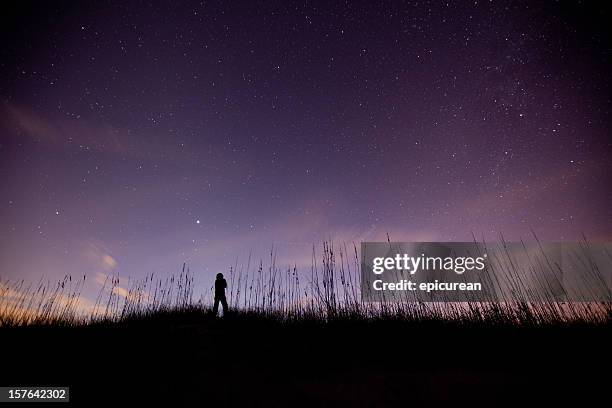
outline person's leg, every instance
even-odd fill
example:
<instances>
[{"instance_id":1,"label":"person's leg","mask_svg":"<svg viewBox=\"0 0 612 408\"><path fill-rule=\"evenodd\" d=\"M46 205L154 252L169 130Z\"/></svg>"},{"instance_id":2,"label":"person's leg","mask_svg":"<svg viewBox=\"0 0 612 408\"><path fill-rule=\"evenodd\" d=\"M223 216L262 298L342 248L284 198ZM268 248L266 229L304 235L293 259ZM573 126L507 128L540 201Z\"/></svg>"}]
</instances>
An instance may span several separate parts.
<instances>
[{"instance_id":1,"label":"person's leg","mask_svg":"<svg viewBox=\"0 0 612 408\"><path fill-rule=\"evenodd\" d=\"M215 297L214 302L213 311L213 315L216 316L217 316L219 303L219 298L217 297ZM225 313L225 308L224 311Z\"/></svg>"},{"instance_id":2,"label":"person's leg","mask_svg":"<svg viewBox=\"0 0 612 408\"><path fill-rule=\"evenodd\" d=\"M228 311L228 305L225 297L223 297L222 299L221 297L221 302L223 309L224 316Z\"/></svg>"}]
</instances>

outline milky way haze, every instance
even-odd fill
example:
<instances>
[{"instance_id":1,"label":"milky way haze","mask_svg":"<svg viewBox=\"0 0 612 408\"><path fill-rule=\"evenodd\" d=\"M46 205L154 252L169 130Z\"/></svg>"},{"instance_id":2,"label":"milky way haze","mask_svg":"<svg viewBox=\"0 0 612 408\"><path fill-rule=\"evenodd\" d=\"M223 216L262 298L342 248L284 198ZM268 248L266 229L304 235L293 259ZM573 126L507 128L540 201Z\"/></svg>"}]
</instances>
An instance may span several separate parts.
<instances>
[{"instance_id":1,"label":"milky way haze","mask_svg":"<svg viewBox=\"0 0 612 408\"><path fill-rule=\"evenodd\" d=\"M258 258L274 245L289 263L309 264L313 244L329 238L342 242L391 239L400 240L470 240L473 234L488 239L529 237L531 229L544 240L612 239L610 101L611 46L604 28L611 16L592 7L532 2L407 3L249 2L160 4L104 2L38 2L3 11L0 77L0 277L12 279L117 273L125 277L176 271L185 261L207 281L214 273L246 260L251 249Z\"/></svg>"}]
</instances>

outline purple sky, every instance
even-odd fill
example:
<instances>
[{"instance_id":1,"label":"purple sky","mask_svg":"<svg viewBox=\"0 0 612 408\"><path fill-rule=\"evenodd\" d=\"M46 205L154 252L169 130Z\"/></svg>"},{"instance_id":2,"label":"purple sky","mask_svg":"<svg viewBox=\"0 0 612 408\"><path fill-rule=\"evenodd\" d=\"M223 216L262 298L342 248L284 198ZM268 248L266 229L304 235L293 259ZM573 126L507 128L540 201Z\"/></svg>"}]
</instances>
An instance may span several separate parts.
<instances>
[{"instance_id":1,"label":"purple sky","mask_svg":"<svg viewBox=\"0 0 612 408\"><path fill-rule=\"evenodd\" d=\"M610 17L597 9L532 2L462 2L458 5L388 2L333 3L326 2L233 2L127 6L121 2L37 4L2 13L0 64L0 278L8 279L110 274L137 277L153 272L177 272L186 261L204 288L215 273L247 259L250 250L259 259L274 245L283 261L310 265L311 248L327 238L341 241L384 240L388 232L393 240L470 240L473 232L488 239L529 237L531 228L544 240L612 239L610 42L604 28Z\"/></svg>"}]
</instances>

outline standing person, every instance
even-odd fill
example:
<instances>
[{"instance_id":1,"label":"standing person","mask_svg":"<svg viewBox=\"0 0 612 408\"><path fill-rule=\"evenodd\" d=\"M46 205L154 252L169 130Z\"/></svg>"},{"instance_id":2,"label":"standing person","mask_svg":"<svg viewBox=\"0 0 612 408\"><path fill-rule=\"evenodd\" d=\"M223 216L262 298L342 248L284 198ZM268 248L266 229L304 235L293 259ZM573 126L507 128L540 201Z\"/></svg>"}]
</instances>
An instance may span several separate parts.
<instances>
[{"instance_id":1,"label":"standing person","mask_svg":"<svg viewBox=\"0 0 612 408\"><path fill-rule=\"evenodd\" d=\"M215 292L213 312L214 316L217 316L219 303L220 301L223 308L223 313L224 317L227 312L228 312L228 308L225 291L227 287L227 283L224 278L222 273L218 273L216 276L215 285Z\"/></svg>"}]
</instances>

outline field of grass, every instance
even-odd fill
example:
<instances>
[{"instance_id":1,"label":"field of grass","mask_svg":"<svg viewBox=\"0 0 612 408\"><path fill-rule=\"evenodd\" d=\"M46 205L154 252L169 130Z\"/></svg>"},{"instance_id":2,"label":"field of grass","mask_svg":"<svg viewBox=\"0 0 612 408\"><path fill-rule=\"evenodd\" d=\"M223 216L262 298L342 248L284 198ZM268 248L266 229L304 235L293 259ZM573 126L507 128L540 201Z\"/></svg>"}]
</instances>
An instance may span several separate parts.
<instances>
[{"instance_id":1,"label":"field of grass","mask_svg":"<svg viewBox=\"0 0 612 408\"><path fill-rule=\"evenodd\" d=\"M285 320L255 312L235 312L221 319L212 317L208 309L188 308L111 321L101 321L81 326L33 325L0 329L2 344L2 364L0 383L18 385L70 385L72 402L78 405L132 403L141 406L161 403L170 406L330 406L382 407L387 406L444 406L448 405L495 406L571 403L588 407L598 399L606 400L609 378L611 333L609 325L575 324L523 327L508 325L487 326L439 320L410 321L405 319L336 319L325 321L315 319Z\"/></svg>"},{"instance_id":2,"label":"field of grass","mask_svg":"<svg viewBox=\"0 0 612 408\"><path fill-rule=\"evenodd\" d=\"M267 267L261 260L257 265L251 265L250 257L246 265L230 267L226 275L228 282L228 301L231 310L271 317L281 321L308 320L322 321L339 320L407 320L411 322L445 320L459 324L488 326L507 325L517 326L583 324L608 325L612 314L612 302L580 302L560 301L553 289L559 286L558 282L551 282L559 265L549 262L544 253L539 259L533 258L523 271L518 269L516 260L502 248L497 259L492 259L489 276L494 276L511 288L512 294L495 302L417 302L403 297L381 302L362 301L360 290L360 261L357 248L344 245L338 248L324 241L321 256L317 258L314 247L310 271L299 271L297 267L280 268L276 264L276 255L272 250ZM117 322L145 317L168 311L201 310L212 304L212 288L196 299L194 295L194 275L185 264L178 275L157 277L152 274L143 279L130 281L129 287L121 287L119 276L106 275L93 304L83 308L81 294L87 278L67 275L59 282L53 283L42 279L35 285L21 281L0 281L0 327L47 324L56 325L84 325L104 321ZM585 286L587 291L606 286L604 274L586 252L575 255L589 280ZM546 281L535 292L524 283L528 275Z\"/></svg>"},{"instance_id":3,"label":"field of grass","mask_svg":"<svg viewBox=\"0 0 612 408\"><path fill-rule=\"evenodd\" d=\"M443 406L447 405L496 406L534 404L575 403L585 407L606 396L609 379L612 310L609 302L563 303L551 300L465 303L392 302L380 304L360 301L357 248L337 250L325 243L320 263L314 260L307 279L294 268L277 269L272 252L268 266L258 265L232 269L227 273L230 313L221 318L212 316L210 295L194 296L194 276L185 265L177 276L160 278L150 275L119 291L119 279L110 277L102 284L97 298L85 314L80 308L80 293L88 277L66 277L57 284L14 282L0 282L0 333L2 360L0 385L70 385L72 402L77 405L133 403L140 406L157 403L179 406L360 406Z\"/></svg>"}]
</instances>

